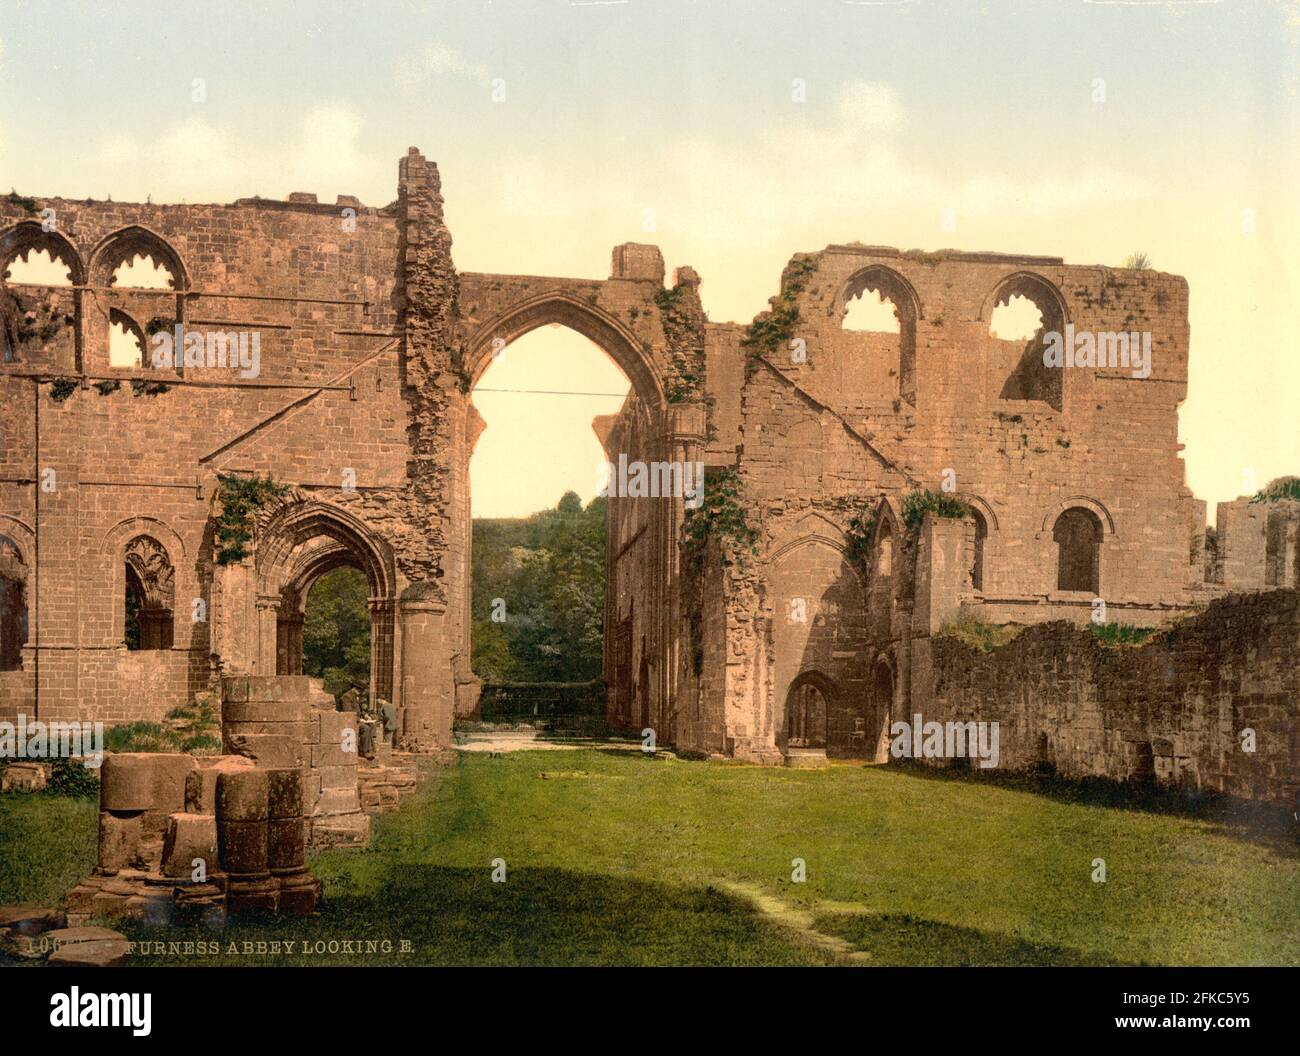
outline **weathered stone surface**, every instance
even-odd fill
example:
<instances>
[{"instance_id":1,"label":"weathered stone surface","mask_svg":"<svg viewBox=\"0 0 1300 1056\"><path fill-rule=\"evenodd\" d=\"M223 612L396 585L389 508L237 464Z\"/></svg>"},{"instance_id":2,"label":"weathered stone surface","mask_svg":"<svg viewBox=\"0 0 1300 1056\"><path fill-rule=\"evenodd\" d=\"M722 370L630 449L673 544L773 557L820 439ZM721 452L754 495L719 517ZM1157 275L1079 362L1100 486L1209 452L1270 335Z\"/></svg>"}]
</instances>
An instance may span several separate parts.
<instances>
[{"instance_id":1,"label":"weathered stone surface","mask_svg":"<svg viewBox=\"0 0 1300 1056\"><path fill-rule=\"evenodd\" d=\"M0 929L27 935L37 934L41 932L64 927L66 918L62 910L46 907L30 905L14 905L12 906L0 906Z\"/></svg>"},{"instance_id":2,"label":"weathered stone surface","mask_svg":"<svg viewBox=\"0 0 1300 1056\"><path fill-rule=\"evenodd\" d=\"M272 819L286 819L301 818L304 812L303 795L303 776L301 770L294 768L271 769L268 773L268 817Z\"/></svg>"},{"instance_id":3,"label":"weathered stone surface","mask_svg":"<svg viewBox=\"0 0 1300 1056\"><path fill-rule=\"evenodd\" d=\"M268 868L273 873L304 868L307 830L305 820L301 817L296 818L278 818L268 821Z\"/></svg>"},{"instance_id":4,"label":"weathered stone surface","mask_svg":"<svg viewBox=\"0 0 1300 1056\"><path fill-rule=\"evenodd\" d=\"M298 767L304 764L304 742L302 738L280 735L264 735L232 734L224 738L227 750L233 754L243 755L254 760L260 768L271 768Z\"/></svg>"},{"instance_id":5,"label":"weathered stone surface","mask_svg":"<svg viewBox=\"0 0 1300 1056\"><path fill-rule=\"evenodd\" d=\"M101 767L100 802L102 811L145 811L153 808L155 791L152 756L145 753L119 753L106 756Z\"/></svg>"},{"instance_id":6,"label":"weathered stone surface","mask_svg":"<svg viewBox=\"0 0 1300 1056\"><path fill-rule=\"evenodd\" d=\"M198 758L199 768L189 774L186 781L185 812L199 814L216 814L216 788L219 775L223 772L255 768L256 762L244 756L228 755Z\"/></svg>"},{"instance_id":7,"label":"weathered stone surface","mask_svg":"<svg viewBox=\"0 0 1300 1056\"><path fill-rule=\"evenodd\" d=\"M46 787L48 776L46 767L42 764L33 762L11 762L0 775L0 792L36 792Z\"/></svg>"},{"instance_id":8,"label":"weathered stone surface","mask_svg":"<svg viewBox=\"0 0 1300 1056\"><path fill-rule=\"evenodd\" d=\"M264 768L240 770L225 770L218 775L217 790L217 815L222 823L230 822L265 821L269 815L269 772Z\"/></svg>"},{"instance_id":9,"label":"weathered stone surface","mask_svg":"<svg viewBox=\"0 0 1300 1056\"><path fill-rule=\"evenodd\" d=\"M125 936L113 930L98 926L85 926L49 931L41 937L43 948L50 951L47 964L51 966L74 967L113 967L125 964L129 953L129 946Z\"/></svg>"},{"instance_id":10,"label":"weathered stone surface","mask_svg":"<svg viewBox=\"0 0 1300 1056\"><path fill-rule=\"evenodd\" d=\"M218 824L219 855L223 870L232 874L265 874L268 869L268 830L266 820L236 821L220 818Z\"/></svg>"},{"instance_id":11,"label":"weathered stone surface","mask_svg":"<svg viewBox=\"0 0 1300 1056\"><path fill-rule=\"evenodd\" d=\"M216 816L211 814L174 813L169 818L162 853L162 874L167 877L188 878L193 874L195 859L203 861L205 874L218 871L219 865Z\"/></svg>"},{"instance_id":12,"label":"weathered stone surface","mask_svg":"<svg viewBox=\"0 0 1300 1056\"><path fill-rule=\"evenodd\" d=\"M137 866L142 862L142 847L144 827L144 811L138 811L129 813L101 811L99 816L98 867L101 872L112 874L120 870Z\"/></svg>"},{"instance_id":13,"label":"weathered stone surface","mask_svg":"<svg viewBox=\"0 0 1300 1056\"><path fill-rule=\"evenodd\" d=\"M126 964L130 951L129 944L123 935L116 938L83 942L63 946L51 953L46 962L48 966L71 968L106 967L120 967Z\"/></svg>"}]
</instances>

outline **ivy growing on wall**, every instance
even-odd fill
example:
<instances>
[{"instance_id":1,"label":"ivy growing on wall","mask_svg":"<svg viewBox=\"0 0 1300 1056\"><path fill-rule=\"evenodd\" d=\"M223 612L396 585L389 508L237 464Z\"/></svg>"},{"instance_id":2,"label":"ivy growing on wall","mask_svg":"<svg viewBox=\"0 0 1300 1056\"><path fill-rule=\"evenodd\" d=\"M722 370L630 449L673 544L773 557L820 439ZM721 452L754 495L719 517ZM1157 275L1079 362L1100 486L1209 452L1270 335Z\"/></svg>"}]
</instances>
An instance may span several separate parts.
<instances>
[{"instance_id":1,"label":"ivy growing on wall","mask_svg":"<svg viewBox=\"0 0 1300 1056\"><path fill-rule=\"evenodd\" d=\"M78 384L74 378L57 378L51 384L51 398L57 403L63 403L76 391Z\"/></svg>"},{"instance_id":2,"label":"ivy growing on wall","mask_svg":"<svg viewBox=\"0 0 1300 1056\"><path fill-rule=\"evenodd\" d=\"M217 547L216 564L225 565L240 561L247 556L247 544L252 540L258 515L268 502L281 497L289 492L290 486L274 482L271 478L219 476L217 490L219 509L215 519L214 537Z\"/></svg>"},{"instance_id":3,"label":"ivy growing on wall","mask_svg":"<svg viewBox=\"0 0 1300 1056\"><path fill-rule=\"evenodd\" d=\"M683 527L686 551L701 555L710 538L718 541L724 565L741 564L747 554L753 556L758 554L758 534L748 523L743 504L743 485L736 471L730 467L711 471L706 476L703 501L697 509L687 511Z\"/></svg>"},{"instance_id":4,"label":"ivy growing on wall","mask_svg":"<svg viewBox=\"0 0 1300 1056\"><path fill-rule=\"evenodd\" d=\"M741 340L741 345L751 351L746 365L747 375L755 369L758 358L782 351L795 336L795 328L800 319L796 298L806 287L808 279L816 270L816 261L810 257L797 257L787 268L783 275L781 293L772 301L772 308L756 317Z\"/></svg>"},{"instance_id":5,"label":"ivy growing on wall","mask_svg":"<svg viewBox=\"0 0 1300 1056\"><path fill-rule=\"evenodd\" d=\"M875 508L863 507L853 515L845 532L846 548L846 557L849 562L864 568L869 566L869 553L878 520L878 512Z\"/></svg>"},{"instance_id":6,"label":"ivy growing on wall","mask_svg":"<svg viewBox=\"0 0 1300 1056\"><path fill-rule=\"evenodd\" d=\"M704 559L709 539L717 539L723 566L742 564L746 556L757 556L758 533L749 526L743 506L743 485L736 471L730 468L710 470L705 479L703 501L697 509L687 510L683 526L682 567L683 571L682 614L687 627L694 673L699 676L703 669Z\"/></svg>"},{"instance_id":7,"label":"ivy growing on wall","mask_svg":"<svg viewBox=\"0 0 1300 1056\"><path fill-rule=\"evenodd\" d=\"M703 318L693 298L688 295L690 286L679 284L669 289L662 289L655 293L655 302L661 312L661 323L667 340L672 375L667 386L666 399L668 403L680 403L697 396L702 389L704 378L702 331Z\"/></svg>"}]
</instances>

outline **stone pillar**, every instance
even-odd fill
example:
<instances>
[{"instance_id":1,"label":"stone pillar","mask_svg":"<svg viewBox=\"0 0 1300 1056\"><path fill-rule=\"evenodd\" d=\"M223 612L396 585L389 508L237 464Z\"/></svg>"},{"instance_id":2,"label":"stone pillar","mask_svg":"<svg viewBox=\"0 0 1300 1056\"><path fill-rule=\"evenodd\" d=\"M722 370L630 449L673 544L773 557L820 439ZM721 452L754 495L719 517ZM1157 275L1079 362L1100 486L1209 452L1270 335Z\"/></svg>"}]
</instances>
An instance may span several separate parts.
<instances>
[{"instance_id":1,"label":"stone pillar","mask_svg":"<svg viewBox=\"0 0 1300 1056\"><path fill-rule=\"evenodd\" d=\"M368 599L371 622L371 701L384 700L394 702L393 676L394 654L394 603L391 598L373 597Z\"/></svg>"},{"instance_id":2,"label":"stone pillar","mask_svg":"<svg viewBox=\"0 0 1300 1056\"><path fill-rule=\"evenodd\" d=\"M969 590L970 572L964 560L967 531L973 531L966 520L939 518L927 513L921 528L919 549L916 564L913 634L927 636L935 633L958 617L962 594Z\"/></svg>"},{"instance_id":3,"label":"stone pillar","mask_svg":"<svg viewBox=\"0 0 1300 1056\"><path fill-rule=\"evenodd\" d=\"M447 607L444 601L431 596L432 592L421 584L414 584L404 593L399 606L402 641L402 701L404 712L402 739L407 749L422 750L450 747L453 712L454 690L447 638Z\"/></svg>"},{"instance_id":4,"label":"stone pillar","mask_svg":"<svg viewBox=\"0 0 1300 1056\"><path fill-rule=\"evenodd\" d=\"M299 675L303 673L303 636L305 616L301 613L280 614L277 620L277 638L276 675Z\"/></svg>"},{"instance_id":5,"label":"stone pillar","mask_svg":"<svg viewBox=\"0 0 1300 1056\"><path fill-rule=\"evenodd\" d=\"M686 496L675 496L665 504L661 526L660 560L662 564L659 579L662 585L659 609L659 661L658 684L665 715L670 721L670 728L660 734L676 744L683 730L677 716L693 703L679 699L680 659L683 619L681 588L680 546L686 510ZM668 420L661 447L672 463L682 467L683 491L688 480L697 495L695 502L703 502L703 447L706 437L707 410L701 402L669 407Z\"/></svg>"},{"instance_id":6,"label":"stone pillar","mask_svg":"<svg viewBox=\"0 0 1300 1056\"><path fill-rule=\"evenodd\" d=\"M278 616L281 599L280 595L270 595L258 594L256 604L256 623L257 645L254 664L254 673L261 675L274 675L277 670L277 634Z\"/></svg>"}]
</instances>

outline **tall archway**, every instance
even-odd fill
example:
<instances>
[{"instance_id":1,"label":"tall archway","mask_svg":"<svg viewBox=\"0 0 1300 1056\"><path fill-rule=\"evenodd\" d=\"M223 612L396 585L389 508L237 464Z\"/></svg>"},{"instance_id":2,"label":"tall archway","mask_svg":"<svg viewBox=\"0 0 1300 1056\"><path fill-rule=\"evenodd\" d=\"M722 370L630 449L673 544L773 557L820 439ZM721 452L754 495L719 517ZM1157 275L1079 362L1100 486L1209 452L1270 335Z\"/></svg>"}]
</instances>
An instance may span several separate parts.
<instances>
[{"instance_id":1,"label":"tall archway","mask_svg":"<svg viewBox=\"0 0 1300 1056\"><path fill-rule=\"evenodd\" d=\"M674 460L665 440L666 399L652 347L590 297L552 289L504 307L473 331L466 344L465 367L471 383L464 430L465 455L458 507L464 518L464 586L459 601L465 648L457 669L457 715L471 715L477 692L460 693L461 684L498 680L500 666L488 658L504 652L516 673L506 681L538 680L536 657L520 666L513 654L530 655L520 618L541 632L554 623L531 597L524 612L519 598L503 597L484 588L491 570L484 555L500 544L506 520L546 512L528 523L545 532L566 517L589 525L599 518L604 552L583 557L581 576L600 578L600 587L580 591L554 642L556 667L567 681L603 676L611 685L619 720L639 729L652 725L664 741L669 739L662 724L668 697L666 681L673 666L663 658L662 644L670 630L664 602L630 606L642 589L626 590L622 609L614 601L628 568L667 567L663 549L675 540L668 503L635 501L600 483L597 465ZM570 467L571 473L552 478L554 495L519 490L520 466L538 460L537 487L552 464ZM518 368L528 358L555 354L557 363L591 362L590 371L536 375ZM506 447L513 449L510 478L517 482L505 502L490 481ZM663 582L646 577L635 586L664 595ZM546 561L531 545L520 550L529 562ZM537 423L537 434L555 437L547 441L529 437L529 421ZM571 668L566 659L571 653L583 662Z\"/></svg>"},{"instance_id":2,"label":"tall archway","mask_svg":"<svg viewBox=\"0 0 1300 1056\"><path fill-rule=\"evenodd\" d=\"M334 506L300 497L276 510L262 530L256 557L259 616L265 623L259 627L260 655L264 669L283 674L302 674L305 606L310 589L327 571L346 566L357 568L365 575L369 592L367 601L370 613L370 699L393 700L394 672L394 630L396 571L390 547L349 512Z\"/></svg>"},{"instance_id":3,"label":"tall archway","mask_svg":"<svg viewBox=\"0 0 1300 1056\"><path fill-rule=\"evenodd\" d=\"M602 309L564 292L549 291L514 305L477 329L470 341L466 359L466 369L472 384L476 386L496 354L520 337L545 325L558 324L581 334L610 356L628 378L637 397L655 424L659 424L665 405L663 385L657 369L638 338L619 320Z\"/></svg>"}]
</instances>

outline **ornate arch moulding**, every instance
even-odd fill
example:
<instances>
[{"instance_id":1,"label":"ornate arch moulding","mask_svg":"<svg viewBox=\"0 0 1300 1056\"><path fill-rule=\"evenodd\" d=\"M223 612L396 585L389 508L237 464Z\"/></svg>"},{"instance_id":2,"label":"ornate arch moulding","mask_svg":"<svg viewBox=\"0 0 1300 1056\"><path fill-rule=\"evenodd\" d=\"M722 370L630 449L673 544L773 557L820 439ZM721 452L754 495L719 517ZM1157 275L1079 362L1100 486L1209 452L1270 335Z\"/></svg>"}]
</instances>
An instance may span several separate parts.
<instances>
[{"instance_id":1,"label":"ornate arch moulding","mask_svg":"<svg viewBox=\"0 0 1300 1056\"><path fill-rule=\"evenodd\" d=\"M134 260L138 256L153 260L158 265L166 268L172 274L173 286L169 289L148 289L141 292L164 294L182 294L191 287L188 272L179 254L166 238L142 225L129 225L107 235L93 249L87 271L93 286L111 287L113 274L120 264ZM125 293L132 287L120 287Z\"/></svg>"},{"instance_id":2,"label":"ornate arch moulding","mask_svg":"<svg viewBox=\"0 0 1300 1056\"><path fill-rule=\"evenodd\" d=\"M59 231L45 231L39 221L26 220L14 225L0 234L0 260L14 255L21 257L33 251L46 250L54 260L62 262L69 270L69 280L72 286L85 285L87 270L80 252L73 242Z\"/></svg>"},{"instance_id":3,"label":"ornate arch moulding","mask_svg":"<svg viewBox=\"0 0 1300 1056\"><path fill-rule=\"evenodd\" d=\"M1050 507L1045 514L1040 529L1040 537L1048 535L1052 530L1058 518L1068 509L1077 507L1087 510L1097 517L1102 528L1104 538L1112 538L1116 533L1115 522L1108 509L1098 500L1084 496L1076 496L1060 500Z\"/></svg>"},{"instance_id":4,"label":"ornate arch moulding","mask_svg":"<svg viewBox=\"0 0 1300 1056\"><path fill-rule=\"evenodd\" d=\"M631 381L633 390L648 410L656 426L661 421L666 403L662 381L653 361L643 349L641 340L616 318L601 308L585 302L562 290L549 290L511 306L475 329L466 342L467 354L465 368L471 384L476 384L491 361L493 341L499 339L509 343L544 325L558 323L586 337L609 355Z\"/></svg>"}]
</instances>

